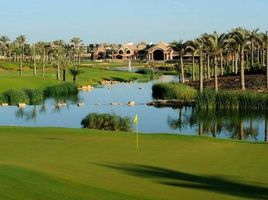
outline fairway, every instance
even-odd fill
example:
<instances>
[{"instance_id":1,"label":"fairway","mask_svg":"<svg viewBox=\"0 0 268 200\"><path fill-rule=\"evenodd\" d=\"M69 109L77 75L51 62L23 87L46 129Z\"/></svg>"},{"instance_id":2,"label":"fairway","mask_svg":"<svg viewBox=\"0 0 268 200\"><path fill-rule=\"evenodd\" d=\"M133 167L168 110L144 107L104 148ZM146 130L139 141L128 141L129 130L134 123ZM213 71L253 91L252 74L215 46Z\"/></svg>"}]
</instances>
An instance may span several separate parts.
<instances>
[{"instance_id":1,"label":"fairway","mask_svg":"<svg viewBox=\"0 0 268 200\"><path fill-rule=\"evenodd\" d=\"M41 69L37 70L38 74L35 78L33 75L33 71L29 69L24 69L22 78L19 76L19 72L14 70L6 70L0 69L0 93L7 91L9 89L44 89L45 87L63 83L63 80L56 80L56 73L55 69L51 69L47 70L45 74L45 78L43 78L41 73ZM81 75L77 77L77 86L92 84L93 85L99 84L100 80L115 80L125 82L136 80L148 80L147 76L135 73L124 72L122 71L117 71L94 68L83 68ZM72 82L72 76L66 71L66 81Z\"/></svg>"},{"instance_id":2,"label":"fairway","mask_svg":"<svg viewBox=\"0 0 268 200\"><path fill-rule=\"evenodd\" d=\"M213 138L170 135L140 135L139 150L136 150L135 134L129 133L115 133L92 130L49 128L34 128L0 127L0 199L6 200L10 199L31 200L68 200L109 199L246 199L268 199L268 162L267 157L268 145L259 143L246 143L234 141L211 139Z\"/></svg>"}]
</instances>

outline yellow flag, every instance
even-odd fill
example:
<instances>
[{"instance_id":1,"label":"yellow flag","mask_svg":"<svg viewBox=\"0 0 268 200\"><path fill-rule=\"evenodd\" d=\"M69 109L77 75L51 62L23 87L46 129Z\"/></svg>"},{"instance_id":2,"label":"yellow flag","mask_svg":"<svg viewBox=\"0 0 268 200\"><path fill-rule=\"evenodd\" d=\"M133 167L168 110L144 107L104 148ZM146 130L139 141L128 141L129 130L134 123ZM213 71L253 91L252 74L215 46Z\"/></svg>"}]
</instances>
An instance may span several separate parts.
<instances>
[{"instance_id":1,"label":"yellow flag","mask_svg":"<svg viewBox=\"0 0 268 200\"><path fill-rule=\"evenodd\" d=\"M138 123L138 115L136 114L134 118L134 124L137 125Z\"/></svg>"}]
</instances>

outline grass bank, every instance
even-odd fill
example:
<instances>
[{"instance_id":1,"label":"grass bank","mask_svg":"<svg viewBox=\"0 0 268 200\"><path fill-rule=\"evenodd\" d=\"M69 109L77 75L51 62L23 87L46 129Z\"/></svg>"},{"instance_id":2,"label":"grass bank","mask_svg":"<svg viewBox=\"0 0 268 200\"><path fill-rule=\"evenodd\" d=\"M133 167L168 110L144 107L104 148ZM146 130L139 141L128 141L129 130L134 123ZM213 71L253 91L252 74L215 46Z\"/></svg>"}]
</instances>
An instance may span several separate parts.
<instances>
[{"instance_id":1,"label":"grass bank","mask_svg":"<svg viewBox=\"0 0 268 200\"><path fill-rule=\"evenodd\" d=\"M47 87L62 83L63 81L56 80L56 69L47 69L46 72L45 78L42 78L41 71L39 68L38 72L38 76L36 77L33 76L33 71L30 69L24 69L22 78L19 76L19 72L15 70L5 70L1 69L0 72L0 93L5 91L8 89L21 89L25 88L34 89L43 89ZM82 74L77 77L77 85L85 85L92 84L90 85L98 84L102 80L114 80L125 81L125 82L133 80L143 80L149 78L146 76L141 74L117 71L93 68L84 68ZM67 72L67 81L72 83L72 76Z\"/></svg>"},{"instance_id":2,"label":"grass bank","mask_svg":"<svg viewBox=\"0 0 268 200\"><path fill-rule=\"evenodd\" d=\"M148 199L225 199L268 199L268 193L268 161L266 157L268 149L268 144L260 144L246 143L224 140L216 140L211 138L168 135L140 135L140 148L136 151L135 134L125 133L118 133L114 134L110 132L79 129L0 127L0 199L41 200L60 200L70 199L74 200L103 199Z\"/></svg>"}]
</instances>

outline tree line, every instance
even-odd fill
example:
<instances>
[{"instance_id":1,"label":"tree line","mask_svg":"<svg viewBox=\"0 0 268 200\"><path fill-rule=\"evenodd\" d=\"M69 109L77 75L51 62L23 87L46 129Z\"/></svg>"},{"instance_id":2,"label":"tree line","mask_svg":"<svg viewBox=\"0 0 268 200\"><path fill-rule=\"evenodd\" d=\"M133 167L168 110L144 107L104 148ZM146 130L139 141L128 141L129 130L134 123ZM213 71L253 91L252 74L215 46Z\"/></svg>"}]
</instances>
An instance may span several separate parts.
<instances>
[{"instance_id":1,"label":"tree line","mask_svg":"<svg viewBox=\"0 0 268 200\"><path fill-rule=\"evenodd\" d=\"M214 86L216 93L218 90L218 75L222 76L229 72L236 74L240 74L240 81L241 89L245 91L245 68L249 65L252 67L257 66L262 67L266 66L266 87L268 87L268 33L259 32L259 29L249 30L240 27L231 30L227 33L218 34L217 32L210 34L204 33L199 37L190 41L175 41L169 44L179 55L179 62L178 67L181 82L185 83L185 77L184 56L189 52L192 56L192 68L191 66L192 81L196 81L195 72L196 57L198 57L198 61L199 69L198 68L200 92L203 92L204 78L210 79L214 77ZM73 65L73 68L69 70L73 77L75 83L75 78L80 72L77 67L80 63L80 58L84 51L81 39L76 37L70 40L70 43L66 43L62 40L58 40L53 42L45 42L41 41L30 45L26 43L26 36L20 35L13 42L6 36L0 36L0 51L4 60L11 62L20 62L20 75L23 76L23 63L29 59L33 62L33 72L35 77L37 74L36 63L42 63L42 76L45 77L45 66L49 63L57 68L57 79L60 79L61 75L61 67L63 70L63 79L65 82L65 78L67 66Z\"/></svg>"},{"instance_id":2,"label":"tree line","mask_svg":"<svg viewBox=\"0 0 268 200\"><path fill-rule=\"evenodd\" d=\"M82 53L83 55L84 50L81 44L82 40L77 37L71 38L70 43L66 43L62 40L58 40L53 42L46 42L42 41L35 43L31 44L27 44L26 38L24 35L20 35L13 41L10 40L8 36L0 36L0 51L2 55L3 60L9 62L19 62L20 64L19 69L21 77L23 74L23 63L27 61L33 62L33 72L34 76L37 76L37 63L41 63L42 67L42 76L45 77L45 68L47 64L57 67L57 79L60 80L61 74L61 67L63 72L62 76L64 82L66 79L66 71L68 66L72 65L74 67L68 70L73 76L74 83L77 75L82 72L76 67L80 64L80 60Z\"/></svg>"},{"instance_id":3,"label":"tree line","mask_svg":"<svg viewBox=\"0 0 268 200\"><path fill-rule=\"evenodd\" d=\"M268 87L268 32L265 33L259 32L259 29L249 30L239 27L231 30L227 33L218 34L217 31L211 34L203 33L200 37L193 40L184 42L182 41L174 41L169 45L179 54L180 60L178 69L180 74L180 79L183 84L185 82L184 67L184 61L183 56L189 53L192 55L192 66L191 71L192 77L192 81L196 81L195 72L195 58L198 54L199 60L198 58L199 70L198 68L199 78L200 92L203 92L203 82L204 78L211 79L213 76L214 80L214 88L217 93L218 89L218 75L222 76L227 72L228 68L232 74L240 74L240 80L241 90L245 90L245 65L249 65L253 68L254 66L265 67L266 75L266 87Z\"/></svg>"}]
</instances>

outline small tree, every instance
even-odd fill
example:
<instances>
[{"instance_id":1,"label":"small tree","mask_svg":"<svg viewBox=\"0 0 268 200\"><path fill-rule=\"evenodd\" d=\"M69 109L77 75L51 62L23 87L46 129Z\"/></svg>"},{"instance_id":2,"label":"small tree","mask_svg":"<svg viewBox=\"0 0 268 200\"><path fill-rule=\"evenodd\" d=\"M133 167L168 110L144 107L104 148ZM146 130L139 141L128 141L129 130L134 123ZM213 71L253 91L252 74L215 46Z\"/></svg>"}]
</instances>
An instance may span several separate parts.
<instances>
[{"instance_id":1,"label":"small tree","mask_svg":"<svg viewBox=\"0 0 268 200\"><path fill-rule=\"evenodd\" d=\"M76 77L82 73L83 73L83 71L75 68L74 66L74 68L70 68L69 71L69 72L73 77L73 82L75 85L76 81Z\"/></svg>"}]
</instances>

